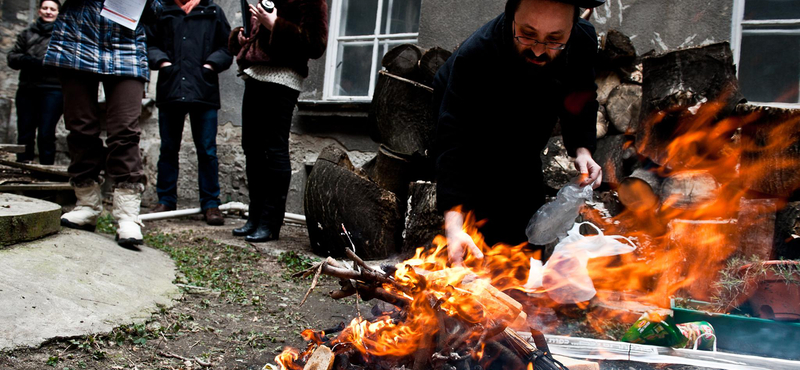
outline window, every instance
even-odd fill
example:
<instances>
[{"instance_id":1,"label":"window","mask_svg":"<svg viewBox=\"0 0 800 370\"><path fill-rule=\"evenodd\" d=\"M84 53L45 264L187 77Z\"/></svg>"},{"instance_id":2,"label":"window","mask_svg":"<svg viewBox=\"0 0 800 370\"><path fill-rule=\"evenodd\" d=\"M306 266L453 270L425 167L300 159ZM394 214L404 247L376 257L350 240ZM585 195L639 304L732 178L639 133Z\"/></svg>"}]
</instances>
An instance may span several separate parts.
<instances>
[{"instance_id":1,"label":"window","mask_svg":"<svg viewBox=\"0 0 800 370\"><path fill-rule=\"evenodd\" d=\"M742 93L749 101L763 104L784 105L800 103L800 0L736 0L734 4L734 20L731 45L734 50L735 61L738 68L738 77Z\"/></svg>"},{"instance_id":2,"label":"window","mask_svg":"<svg viewBox=\"0 0 800 370\"><path fill-rule=\"evenodd\" d=\"M406 43L416 43L418 36L421 0L333 0L326 68L324 94L324 100L371 100L382 56L392 47Z\"/></svg>"}]
</instances>

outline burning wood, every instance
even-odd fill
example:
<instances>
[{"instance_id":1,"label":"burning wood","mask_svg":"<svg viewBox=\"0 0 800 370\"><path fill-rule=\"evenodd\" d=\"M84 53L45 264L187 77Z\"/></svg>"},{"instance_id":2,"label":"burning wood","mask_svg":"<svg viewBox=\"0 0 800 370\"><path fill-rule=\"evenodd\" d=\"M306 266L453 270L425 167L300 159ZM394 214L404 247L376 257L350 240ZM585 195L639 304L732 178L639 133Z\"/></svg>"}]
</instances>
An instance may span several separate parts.
<instances>
[{"instance_id":1,"label":"burning wood","mask_svg":"<svg viewBox=\"0 0 800 370\"><path fill-rule=\"evenodd\" d=\"M318 277L323 274L339 278L341 289L330 293L331 297L338 299L356 294L365 301L374 298L390 304L372 310L377 317L371 321L357 317L335 337L329 336L330 332L306 330L303 337L311 342L305 352L299 353L288 351L275 358L283 369L354 369L528 369L563 369L558 362L517 335L512 328L526 328L526 316L520 303L494 286L490 280L480 276L473 269L461 267L443 268L443 263L432 263L434 256L422 256L418 250L418 257L393 267L383 267L384 271L370 267L350 249L345 251L353 266L328 258L295 276L314 276L309 292L315 287ZM322 348L331 348L331 355Z\"/></svg>"}]
</instances>

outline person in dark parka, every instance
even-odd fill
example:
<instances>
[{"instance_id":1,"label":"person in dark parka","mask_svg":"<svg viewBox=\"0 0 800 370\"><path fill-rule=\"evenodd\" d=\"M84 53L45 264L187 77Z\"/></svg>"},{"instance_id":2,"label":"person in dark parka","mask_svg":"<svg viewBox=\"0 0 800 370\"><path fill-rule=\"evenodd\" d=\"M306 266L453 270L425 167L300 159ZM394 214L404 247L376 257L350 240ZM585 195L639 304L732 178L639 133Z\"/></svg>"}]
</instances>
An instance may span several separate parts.
<instances>
[{"instance_id":1,"label":"person in dark parka","mask_svg":"<svg viewBox=\"0 0 800 370\"><path fill-rule=\"evenodd\" d=\"M580 7L592 7L602 4L605 0L509 0L503 13L480 28L467 39L438 72L433 83L438 111L436 157L437 205L445 217L445 232L448 242L448 256L452 264L461 265L466 251L481 259L482 253L463 229L464 215L471 210L478 220L487 220L480 230L489 246L499 242L514 245L527 242L525 229L530 218L544 202L543 179L540 156L556 123L560 122L565 144L579 171L584 174L582 185L599 185L602 179L602 171L591 155L595 147L595 129L597 108L594 66L597 50L597 39L594 26L579 17Z\"/></svg>"},{"instance_id":2,"label":"person in dark parka","mask_svg":"<svg viewBox=\"0 0 800 370\"><path fill-rule=\"evenodd\" d=\"M159 124L161 143L158 165L157 190L159 202L155 209L156 212L175 210L177 201L178 158L185 118L189 114L198 161L198 178L201 208L209 225L223 225L224 219L218 208L220 204L219 196L218 161L216 152L217 114L220 107L220 98L218 74L230 67L234 58L228 50L228 40L230 26L221 7L210 0L173 0L165 2L163 11L157 22L147 28L148 44L148 59L150 68L159 70L156 92L156 103L159 109Z\"/></svg>"},{"instance_id":3,"label":"person in dark parka","mask_svg":"<svg viewBox=\"0 0 800 370\"><path fill-rule=\"evenodd\" d=\"M18 144L25 145L25 152L17 154L17 162L31 162L34 158L34 142L38 144L40 164L51 165L55 163L56 147L56 126L63 112L63 97L56 69L43 67L43 59L51 38L53 27L61 6L60 1L42 0L39 5L37 20L18 35L15 46L7 55L8 64L11 69L20 70L19 81L15 102L17 112Z\"/></svg>"}]
</instances>

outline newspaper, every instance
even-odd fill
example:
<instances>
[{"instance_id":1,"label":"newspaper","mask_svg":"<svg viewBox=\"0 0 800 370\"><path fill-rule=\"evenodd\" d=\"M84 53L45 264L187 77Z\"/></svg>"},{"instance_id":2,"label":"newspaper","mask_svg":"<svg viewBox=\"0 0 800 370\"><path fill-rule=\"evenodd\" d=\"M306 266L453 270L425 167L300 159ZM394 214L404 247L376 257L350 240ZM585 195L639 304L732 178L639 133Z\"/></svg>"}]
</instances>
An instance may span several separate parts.
<instances>
[{"instance_id":1,"label":"newspaper","mask_svg":"<svg viewBox=\"0 0 800 370\"><path fill-rule=\"evenodd\" d=\"M101 13L102 16L131 30L135 30L141 17L146 1L147 0L105 0L103 6Z\"/></svg>"}]
</instances>

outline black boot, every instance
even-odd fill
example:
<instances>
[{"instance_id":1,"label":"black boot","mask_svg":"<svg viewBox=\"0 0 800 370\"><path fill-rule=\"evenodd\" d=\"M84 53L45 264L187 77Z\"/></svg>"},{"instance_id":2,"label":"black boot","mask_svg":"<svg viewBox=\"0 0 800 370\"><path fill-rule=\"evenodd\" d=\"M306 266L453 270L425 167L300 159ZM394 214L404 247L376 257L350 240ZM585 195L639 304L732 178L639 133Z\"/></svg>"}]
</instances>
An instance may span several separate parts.
<instances>
[{"instance_id":1,"label":"black boot","mask_svg":"<svg viewBox=\"0 0 800 370\"><path fill-rule=\"evenodd\" d=\"M246 155L246 173L248 181L248 186L250 202L248 211L249 215L246 224L240 228L233 229L231 233L235 236L246 236L255 232L261 222L262 214L264 210L265 196L264 192L265 180L265 175L258 165L254 163L255 154Z\"/></svg>"},{"instance_id":2,"label":"black boot","mask_svg":"<svg viewBox=\"0 0 800 370\"><path fill-rule=\"evenodd\" d=\"M279 235L285 214L286 198L291 179L291 171L279 171L269 170L268 174L264 208L258 228L251 234L245 237L245 240L251 242L262 242L279 239Z\"/></svg>"},{"instance_id":3,"label":"black boot","mask_svg":"<svg viewBox=\"0 0 800 370\"><path fill-rule=\"evenodd\" d=\"M258 242L264 242L272 240L279 240L279 229L275 231L272 230L268 224L262 224L257 227L255 231L245 237L245 241L257 243Z\"/></svg>"},{"instance_id":4,"label":"black boot","mask_svg":"<svg viewBox=\"0 0 800 370\"><path fill-rule=\"evenodd\" d=\"M258 228L259 224L259 217L255 217L251 215L248 219L246 224L239 228L232 229L232 234L235 236L246 236L251 234Z\"/></svg>"}]
</instances>

